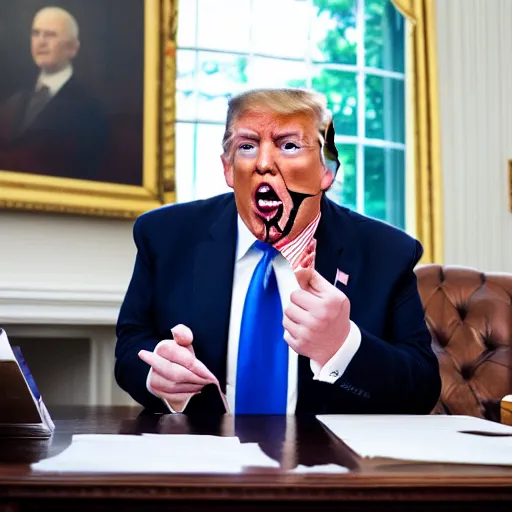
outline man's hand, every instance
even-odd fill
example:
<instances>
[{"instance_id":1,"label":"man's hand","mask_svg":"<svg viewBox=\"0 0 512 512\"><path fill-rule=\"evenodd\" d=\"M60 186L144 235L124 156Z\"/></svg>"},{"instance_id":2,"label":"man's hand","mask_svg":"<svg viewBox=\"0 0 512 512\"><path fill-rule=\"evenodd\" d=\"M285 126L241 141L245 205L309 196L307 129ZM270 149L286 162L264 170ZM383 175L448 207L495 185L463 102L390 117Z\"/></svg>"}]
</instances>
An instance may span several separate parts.
<instances>
[{"instance_id":1,"label":"man's hand","mask_svg":"<svg viewBox=\"0 0 512 512\"><path fill-rule=\"evenodd\" d=\"M177 411L182 410L190 398L201 391L205 385L218 382L215 376L196 358L192 347L193 335L189 328L181 324L171 329L174 340L164 340L158 344L154 352L142 350L138 354L140 358L151 366L152 370L148 383L151 390L160 397L168 401L172 408Z\"/></svg>"},{"instance_id":2,"label":"man's hand","mask_svg":"<svg viewBox=\"0 0 512 512\"><path fill-rule=\"evenodd\" d=\"M285 330L284 339L294 351L309 358L323 366L330 360L343 344L350 331L350 302L344 293L326 280L311 266L307 268L300 268L295 272L300 288L291 294L291 302L284 312L283 323Z\"/></svg>"}]
</instances>

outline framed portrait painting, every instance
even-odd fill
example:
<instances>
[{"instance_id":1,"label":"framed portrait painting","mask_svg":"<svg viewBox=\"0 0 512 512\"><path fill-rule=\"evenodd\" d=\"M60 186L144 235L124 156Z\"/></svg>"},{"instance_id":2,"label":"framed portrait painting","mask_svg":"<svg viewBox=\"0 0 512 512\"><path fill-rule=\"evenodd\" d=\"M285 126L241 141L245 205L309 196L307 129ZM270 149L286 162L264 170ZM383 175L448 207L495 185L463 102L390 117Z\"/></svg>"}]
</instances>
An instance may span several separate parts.
<instances>
[{"instance_id":1,"label":"framed portrait painting","mask_svg":"<svg viewBox=\"0 0 512 512\"><path fill-rule=\"evenodd\" d=\"M25 0L0 3L0 47L7 49L0 54L2 77L0 81L0 208L34 210L133 218L145 211L175 200L174 159L175 57L177 0Z\"/></svg>"}]
</instances>

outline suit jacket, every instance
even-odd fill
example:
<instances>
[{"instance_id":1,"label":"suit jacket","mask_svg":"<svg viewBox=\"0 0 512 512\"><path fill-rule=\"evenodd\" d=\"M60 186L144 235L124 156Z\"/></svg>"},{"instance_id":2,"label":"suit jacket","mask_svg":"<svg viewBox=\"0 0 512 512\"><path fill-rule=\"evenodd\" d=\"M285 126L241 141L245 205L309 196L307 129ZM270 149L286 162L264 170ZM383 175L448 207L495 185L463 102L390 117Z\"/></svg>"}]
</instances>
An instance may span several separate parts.
<instances>
[{"instance_id":1,"label":"suit jacket","mask_svg":"<svg viewBox=\"0 0 512 512\"><path fill-rule=\"evenodd\" d=\"M299 356L297 414L372 413L426 414L432 410L440 394L441 385L438 362L431 348L431 337L427 328L417 286L414 268L423 252L420 243L394 227L338 206L324 196L321 205L322 217L315 236L317 240L316 270L333 284L338 268L349 275L348 283L336 285L350 298L352 320L359 326L362 336L360 348L345 371L334 384L313 381L309 358ZM136 356L140 349L152 351L160 340L170 338L171 328L180 323L190 326L194 336L193 346L197 357L214 373L225 390L228 330L237 233L237 212L233 193L205 200L166 206L142 215L134 225L134 238L138 251L132 278L120 311L117 328L115 375L118 384L143 406L156 411L165 411L162 402L146 390L146 383L149 367ZM185 412L223 413L224 409L214 386L208 386L199 395L193 396Z\"/></svg>"},{"instance_id":2,"label":"suit jacket","mask_svg":"<svg viewBox=\"0 0 512 512\"><path fill-rule=\"evenodd\" d=\"M99 104L79 83L73 75L49 102L29 126L22 130L24 115L34 87L33 85L17 92L0 109L0 169L63 177L83 179L97 179L100 166L105 155L107 140L107 122Z\"/></svg>"}]
</instances>

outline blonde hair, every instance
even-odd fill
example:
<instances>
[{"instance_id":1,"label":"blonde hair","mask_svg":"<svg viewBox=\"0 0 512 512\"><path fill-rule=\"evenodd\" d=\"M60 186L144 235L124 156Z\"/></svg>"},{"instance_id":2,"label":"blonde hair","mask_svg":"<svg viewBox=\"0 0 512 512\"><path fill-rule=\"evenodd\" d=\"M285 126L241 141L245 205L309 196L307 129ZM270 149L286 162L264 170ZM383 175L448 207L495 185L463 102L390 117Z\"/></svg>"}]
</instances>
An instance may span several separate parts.
<instances>
[{"instance_id":1,"label":"blonde hair","mask_svg":"<svg viewBox=\"0 0 512 512\"><path fill-rule=\"evenodd\" d=\"M45 14L50 15L61 17L63 19L66 29L66 31L70 39L78 41L79 37L79 29L78 24L75 18L67 11L59 7L49 6L51 7L45 7L39 10L34 17L34 21L40 16Z\"/></svg>"},{"instance_id":2,"label":"blonde hair","mask_svg":"<svg viewBox=\"0 0 512 512\"><path fill-rule=\"evenodd\" d=\"M233 124L241 116L249 112L268 111L280 115L293 115L307 113L313 115L316 120L322 148L321 154L324 162L335 174L339 167L338 154L334 142L334 129L332 119L332 114L328 108L325 96L315 91L297 88L269 88L267 89L255 89L246 91L235 96L229 102L225 130L222 143L224 155L230 152L233 135Z\"/></svg>"}]
</instances>

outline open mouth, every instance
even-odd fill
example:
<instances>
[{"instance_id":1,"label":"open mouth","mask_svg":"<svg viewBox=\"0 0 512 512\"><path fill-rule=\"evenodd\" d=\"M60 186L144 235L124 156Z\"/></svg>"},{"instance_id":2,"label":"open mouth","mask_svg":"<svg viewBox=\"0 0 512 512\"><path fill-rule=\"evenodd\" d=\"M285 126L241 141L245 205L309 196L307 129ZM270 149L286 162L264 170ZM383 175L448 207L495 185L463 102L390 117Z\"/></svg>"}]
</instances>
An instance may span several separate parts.
<instances>
[{"instance_id":1,"label":"open mouth","mask_svg":"<svg viewBox=\"0 0 512 512\"><path fill-rule=\"evenodd\" d=\"M266 216L273 213L277 211L282 204L282 202L279 198L275 191L267 184L261 184L256 191L254 198L257 210L262 214Z\"/></svg>"}]
</instances>

